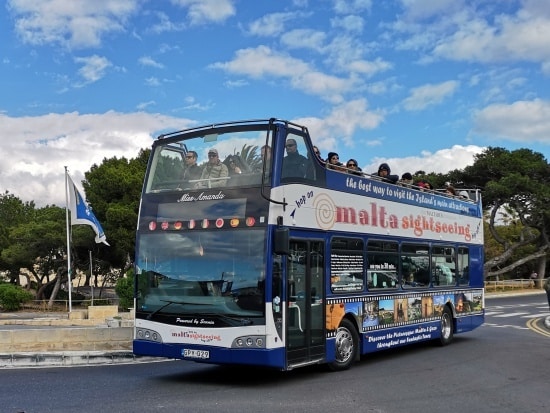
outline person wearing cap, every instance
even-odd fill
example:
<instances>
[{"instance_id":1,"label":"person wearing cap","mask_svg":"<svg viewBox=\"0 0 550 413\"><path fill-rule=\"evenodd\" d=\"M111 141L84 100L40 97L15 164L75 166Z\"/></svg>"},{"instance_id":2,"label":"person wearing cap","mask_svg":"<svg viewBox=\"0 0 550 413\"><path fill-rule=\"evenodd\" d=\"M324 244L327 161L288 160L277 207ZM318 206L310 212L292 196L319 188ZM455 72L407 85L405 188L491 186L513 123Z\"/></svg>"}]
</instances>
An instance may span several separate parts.
<instances>
[{"instance_id":1,"label":"person wearing cap","mask_svg":"<svg viewBox=\"0 0 550 413\"><path fill-rule=\"evenodd\" d=\"M396 183L398 181L399 177L398 175L391 175L391 170L388 164L386 163L381 163L379 167L376 175L381 178L384 181L392 183Z\"/></svg>"},{"instance_id":2,"label":"person wearing cap","mask_svg":"<svg viewBox=\"0 0 550 413\"><path fill-rule=\"evenodd\" d=\"M287 155L283 159L281 178L291 178L289 177L305 178L307 174L309 160L298 152L297 144L295 139L290 138L286 140L285 146Z\"/></svg>"},{"instance_id":3,"label":"person wearing cap","mask_svg":"<svg viewBox=\"0 0 550 413\"><path fill-rule=\"evenodd\" d=\"M222 187L226 186L227 182L228 173L228 169L226 165L220 161L219 156L217 149L212 148L208 152L208 161L204 167L201 176L201 180L205 180L205 184L207 181L207 187Z\"/></svg>"}]
</instances>

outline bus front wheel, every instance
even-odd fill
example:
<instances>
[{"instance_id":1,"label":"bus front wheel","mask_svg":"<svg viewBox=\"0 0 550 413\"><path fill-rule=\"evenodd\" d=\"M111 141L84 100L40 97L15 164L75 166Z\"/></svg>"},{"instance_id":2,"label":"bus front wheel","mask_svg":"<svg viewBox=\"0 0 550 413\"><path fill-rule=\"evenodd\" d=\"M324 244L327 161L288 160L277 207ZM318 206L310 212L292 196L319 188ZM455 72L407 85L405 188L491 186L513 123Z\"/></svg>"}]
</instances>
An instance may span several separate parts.
<instances>
[{"instance_id":1,"label":"bus front wheel","mask_svg":"<svg viewBox=\"0 0 550 413\"><path fill-rule=\"evenodd\" d=\"M353 323L346 319L343 319L336 332L335 351L335 361L329 363L329 368L334 371L339 371L348 369L354 361L358 350L359 343L359 339L357 331Z\"/></svg>"},{"instance_id":2,"label":"bus front wheel","mask_svg":"<svg viewBox=\"0 0 550 413\"><path fill-rule=\"evenodd\" d=\"M449 307L445 305L445 308L442 314L440 322L440 334L439 343L441 346L445 346L451 343L453 339L454 332L453 327L453 320L451 311Z\"/></svg>"}]
</instances>

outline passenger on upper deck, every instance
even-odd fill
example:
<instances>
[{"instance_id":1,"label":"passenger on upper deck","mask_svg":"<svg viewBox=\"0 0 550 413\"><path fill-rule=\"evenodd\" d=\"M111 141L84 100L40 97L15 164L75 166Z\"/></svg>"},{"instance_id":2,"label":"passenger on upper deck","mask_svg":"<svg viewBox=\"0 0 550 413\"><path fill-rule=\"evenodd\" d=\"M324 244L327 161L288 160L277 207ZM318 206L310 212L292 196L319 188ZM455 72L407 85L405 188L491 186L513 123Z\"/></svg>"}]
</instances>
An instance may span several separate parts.
<instances>
[{"instance_id":1,"label":"passenger on upper deck","mask_svg":"<svg viewBox=\"0 0 550 413\"><path fill-rule=\"evenodd\" d=\"M330 167L334 165L338 165L340 163L339 161L339 157L338 153L333 152L329 152L326 160L327 166Z\"/></svg>"},{"instance_id":2,"label":"passenger on upper deck","mask_svg":"<svg viewBox=\"0 0 550 413\"><path fill-rule=\"evenodd\" d=\"M449 185L450 186L447 186L445 190L445 194L451 196L457 196L455 188L453 186Z\"/></svg>"},{"instance_id":3,"label":"passenger on upper deck","mask_svg":"<svg viewBox=\"0 0 550 413\"><path fill-rule=\"evenodd\" d=\"M396 183L398 181L399 177L398 175L391 175L391 170L388 164L386 163L381 163L378 169L377 175L385 181L392 183Z\"/></svg>"},{"instance_id":4,"label":"passenger on upper deck","mask_svg":"<svg viewBox=\"0 0 550 413\"><path fill-rule=\"evenodd\" d=\"M326 162L326 167L330 169L339 170L337 171L347 172L346 168L344 166L339 160L339 156L337 153L333 152L329 152L328 155Z\"/></svg>"},{"instance_id":5,"label":"passenger on upper deck","mask_svg":"<svg viewBox=\"0 0 550 413\"><path fill-rule=\"evenodd\" d=\"M405 172L401 177L401 179L399 183L404 186L410 187L412 186L414 181L413 180L412 174L408 172Z\"/></svg>"},{"instance_id":6,"label":"passenger on upper deck","mask_svg":"<svg viewBox=\"0 0 550 413\"><path fill-rule=\"evenodd\" d=\"M348 173L361 176L362 174L362 170L358 165L357 161L354 159L352 158L348 160L346 164L347 171Z\"/></svg>"},{"instance_id":7,"label":"passenger on upper deck","mask_svg":"<svg viewBox=\"0 0 550 413\"><path fill-rule=\"evenodd\" d=\"M239 161L238 156L233 155L229 155L226 161L227 163L229 177L230 176L242 174L242 170L239 166Z\"/></svg>"},{"instance_id":8,"label":"passenger on upper deck","mask_svg":"<svg viewBox=\"0 0 550 413\"><path fill-rule=\"evenodd\" d=\"M467 191L463 190L461 190L458 195L461 198L466 200L470 200L470 197Z\"/></svg>"},{"instance_id":9,"label":"passenger on upper deck","mask_svg":"<svg viewBox=\"0 0 550 413\"><path fill-rule=\"evenodd\" d=\"M429 182L425 181L421 181L416 184L422 192L423 191L433 191L433 187Z\"/></svg>"},{"instance_id":10,"label":"passenger on upper deck","mask_svg":"<svg viewBox=\"0 0 550 413\"><path fill-rule=\"evenodd\" d=\"M185 156L185 169L183 174L182 179L186 181L200 179L202 172L201 167L197 164L197 160L198 154L194 151L188 151Z\"/></svg>"},{"instance_id":11,"label":"passenger on upper deck","mask_svg":"<svg viewBox=\"0 0 550 413\"><path fill-rule=\"evenodd\" d=\"M201 186L214 187L222 187L227 185L227 179L223 179L228 177L228 170L227 166L220 161L217 149L210 149L208 153L208 163L204 167L200 179L208 180L207 182L203 182Z\"/></svg>"},{"instance_id":12,"label":"passenger on upper deck","mask_svg":"<svg viewBox=\"0 0 550 413\"><path fill-rule=\"evenodd\" d=\"M308 165L310 161L305 157L298 152L297 144L295 139L289 138L286 142L285 146L287 155L283 159L281 178L294 177L305 178L308 170Z\"/></svg>"},{"instance_id":13,"label":"passenger on upper deck","mask_svg":"<svg viewBox=\"0 0 550 413\"><path fill-rule=\"evenodd\" d=\"M322 164L323 163L326 162L322 159L320 151L318 147L317 146L313 146L313 150L314 154Z\"/></svg>"}]
</instances>

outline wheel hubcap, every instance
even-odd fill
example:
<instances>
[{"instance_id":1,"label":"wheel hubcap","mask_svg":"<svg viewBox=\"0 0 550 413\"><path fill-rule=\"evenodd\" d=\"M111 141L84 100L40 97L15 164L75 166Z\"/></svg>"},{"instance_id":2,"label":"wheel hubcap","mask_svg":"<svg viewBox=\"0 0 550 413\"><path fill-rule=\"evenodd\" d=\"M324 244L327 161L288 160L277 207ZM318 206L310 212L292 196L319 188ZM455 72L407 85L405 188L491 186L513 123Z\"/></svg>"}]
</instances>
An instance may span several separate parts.
<instances>
[{"instance_id":1,"label":"wheel hubcap","mask_svg":"<svg viewBox=\"0 0 550 413\"><path fill-rule=\"evenodd\" d=\"M337 351L336 357L338 361L342 362L346 362L351 356L353 352L354 345L353 344L353 339L351 334L348 330L340 328L337 333L336 340L336 353Z\"/></svg>"}]
</instances>

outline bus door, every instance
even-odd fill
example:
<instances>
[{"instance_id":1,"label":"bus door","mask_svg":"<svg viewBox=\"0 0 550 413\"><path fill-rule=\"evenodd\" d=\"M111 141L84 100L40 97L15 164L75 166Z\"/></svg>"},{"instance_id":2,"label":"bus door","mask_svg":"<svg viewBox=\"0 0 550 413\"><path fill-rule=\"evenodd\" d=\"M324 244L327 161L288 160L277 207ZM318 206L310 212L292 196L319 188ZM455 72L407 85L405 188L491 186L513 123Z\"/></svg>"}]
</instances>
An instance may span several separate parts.
<instances>
[{"instance_id":1,"label":"bus door","mask_svg":"<svg viewBox=\"0 0 550 413\"><path fill-rule=\"evenodd\" d=\"M290 239L290 252L287 264L287 306L286 313L287 363L289 367L301 365L323 360L326 354L325 347L324 284L324 241Z\"/></svg>"}]
</instances>

